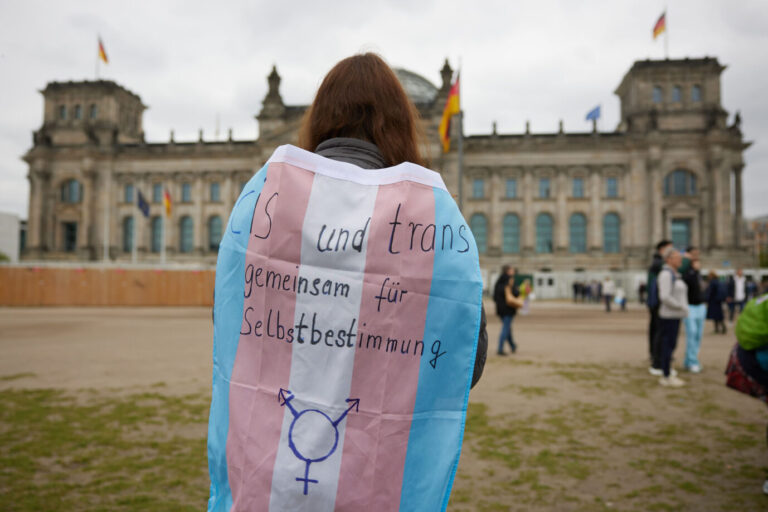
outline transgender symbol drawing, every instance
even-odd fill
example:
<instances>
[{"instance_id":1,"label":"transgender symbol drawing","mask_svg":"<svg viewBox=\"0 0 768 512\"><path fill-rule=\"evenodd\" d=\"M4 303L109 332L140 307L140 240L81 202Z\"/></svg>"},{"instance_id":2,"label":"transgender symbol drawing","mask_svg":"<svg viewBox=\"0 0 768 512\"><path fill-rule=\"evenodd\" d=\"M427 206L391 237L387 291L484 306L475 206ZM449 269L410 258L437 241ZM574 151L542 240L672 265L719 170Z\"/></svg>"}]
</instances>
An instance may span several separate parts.
<instances>
[{"instance_id":1,"label":"transgender symbol drawing","mask_svg":"<svg viewBox=\"0 0 768 512\"><path fill-rule=\"evenodd\" d=\"M312 463L322 462L336 451L339 438L338 425L353 408L358 412L360 399L345 399L349 406L336 420L332 420L328 415L317 409L306 409L298 412L290 402L295 398L291 391L281 388L278 394L279 405L288 407L293 416L288 435L289 445L295 456L306 464L303 478L297 476L296 481L303 482L303 494L308 495L308 483L318 483L318 480L309 478L309 470Z\"/></svg>"}]
</instances>

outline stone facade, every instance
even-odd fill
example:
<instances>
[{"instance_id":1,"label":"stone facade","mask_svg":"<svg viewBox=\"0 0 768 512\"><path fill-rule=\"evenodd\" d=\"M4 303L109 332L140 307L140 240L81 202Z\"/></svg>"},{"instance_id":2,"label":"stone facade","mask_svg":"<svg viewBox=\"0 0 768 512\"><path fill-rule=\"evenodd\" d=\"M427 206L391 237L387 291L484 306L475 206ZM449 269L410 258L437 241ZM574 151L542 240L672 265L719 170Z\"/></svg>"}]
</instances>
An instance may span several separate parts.
<instances>
[{"instance_id":1,"label":"stone facade","mask_svg":"<svg viewBox=\"0 0 768 512\"><path fill-rule=\"evenodd\" d=\"M621 122L613 132L565 133L562 128L556 133L484 134L463 139L463 165L460 173L455 129L450 153L441 154L437 130L453 72L446 63L441 71L442 85L438 88L419 75L403 70L395 70L421 113L427 139L424 151L456 196L461 174L463 211L482 249L481 264L487 271L509 261L524 269L567 271L644 268L656 241L664 237L701 247L705 265L752 265L752 258L742 242L742 193L743 151L750 145L743 140L738 113L730 127L720 99L720 75L724 69L714 58L635 62L616 90L621 102ZM305 106L285 105L279 93L280 77L274 67L268 78L269 89L258 115L260 134L258 140L214 142L184 142L150 143L144 140L141 123L144 106L139 97L111 81L50 83L43 92L45 103L43 126L34 134L34 145L23 158L29 163L30 203L26 258L85 260L131 260L131 238L125 231L135 221L137 261L158 262L162 256L157 229L164 210L156 192L167 189L174 202L165 240L167 261L214 263L216 254L217 222L224 225L244 183L262 166L277 145L294 142ZM131 187L150 202L149 220L139 214L129 193Z\"/></svg>"}]
</instances>

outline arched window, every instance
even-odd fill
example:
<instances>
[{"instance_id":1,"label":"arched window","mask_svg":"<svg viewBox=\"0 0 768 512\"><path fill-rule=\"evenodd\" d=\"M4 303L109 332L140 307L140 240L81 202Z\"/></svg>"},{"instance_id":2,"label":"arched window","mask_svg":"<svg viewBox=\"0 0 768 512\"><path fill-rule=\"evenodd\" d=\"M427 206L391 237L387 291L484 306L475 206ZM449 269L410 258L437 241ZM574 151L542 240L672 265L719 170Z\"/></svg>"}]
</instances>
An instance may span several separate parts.
<instances>
[{"instance_id":1,"label":"arched window","mask_svg":"<svg viewBox=\"0 0 768 512\"><path fill-rule=\"evenodd\" d=\"M163 216L154 216L151 221L151 250L153 253L157 253L161 252L162 248L163 240Z\"/></svg>"},{"instance_id":2,"label":"arched window","mask_svg":"<svg viewBox=\"0 0 768 512\"><path fill-rule=\"evenodd\" d=\"M553 221L552 216L546 213L540 213L536 219L536 253L553 253Z\"/></svg>"},{"instance_id":3,"label":"arched window","mask_svg":"<svg viewBox=\"0 0 768 512\"><path fill-rule=\"evenodd\" d=\"M666 176L664 183L664 194L667 196L691 196L696 195L697 191L696 175L689 171L682 169L677 169Z\"/></svg>"},{"instance_id":4,"label":"arched window","mask_svg":"<svg viewBox=\"0 0 768 512\"><path fill-rule=\"evenodd\" d=\"M133 184L126 184L124 187L124 202L127 203L133 203L134 199L134 188Z\"/></svg>"},{"instance_id":5,"label":"arched window","mask_svg":"<svg viewBox=\"0 0 768 512\"><path fill-rule=\"evenodd\" d=\"M569 222L569 249L571 253L586 253L586 218L584 214L580 213L575 213L571 215Z\"/></svg>"},{"instance_id":6,"label":"arched window","mask_svg":"<svg viewBox=\"0 0 768 512\"><path fill-rule=\"evenodd\" d=\"M691 91L691 98L692 102L700 102L702 98L701 97L701 86L699 85L693 85Z\"/></svg>"},{"instance_id":7,"label":"arched window","mask_svg":"<svg viewBox=\"0 0 768 512\"><path fill-rule=\"evenodd\" d=\"M673 87L672 94L672 101L675 102L681 102L682 100L681 88L678 84Z\"/></svg>"},{"instance_id":8,"label":"arched window","mask_svg":"<svg viewBox=\"0 0 768 512\"><path fill-rule=\"evenodd\" d=\"M191 183L185 182L186 183L182 183L182 193L181 202L186 203L192 202L191 201Z\"/></svg>"},{"instance_id":9,"label":"arched window","mask_svg":"<svg viewBox=\"0 0 768 512\"><path fill-rule=\"evenodd\" d=\"M617 213L606 213L603 219L603 251L606 253L620 253L620 219Z\"/></svg>"},{"instance_id":10,"label":"arched window","mask_svg":"<svg viewBox=\"0 0 768 512\"><path fill-rule=\"evenodd\" d=\"M487 249L487 218L482 214L477 213L472 215L470 222L470 228L475 239L479 254L485 254Z\"/></svg>"},{"instance_id":11,"label":"arched window","mask_svg":"<svg viewBox=\"0 0 768 512\"><path fill-rule=\"evenodd\" d=\"M194 227L192 218L188 216L185 216L180 219L180 252L185 253L192 252L194 240Z\"/></svg>"},{"instance_id":12,"label":"arched window","mask_svg":"<svg viewBox=\"0 0 768 512\"><path fill-rule=\"evenodd\" d=\"M71 179L64 182L61 187L61 201L65 203L80 203L82 196L82 185L76 179Z\"/></svg>"},{"instance_id":13,"label":"arched window","mask_svg":"<svg viewBox=\"0 0 768 512\"><path fill-rule=\"evenodd\" d=\"M133 249L133 239L134 223L134 219L131 215L130 217L124 217L122 224L123 232L123 252L131 252Z\"/></svg>"},{"instance_id":14,"label":"arched window","mask_svg":"<svg viewBox=\"0 0 768 512\"><path fill-rule=\"evenodd\" d=\"M222 232L222 221L220 216L214 216L209 218L208 224L209 244L209 250L218 250L219 244L221 242Z\"/></svg>"},{"instance_id":15,"label":"arched window","mask_svg":"<svg viewBox=\"0 0 768 512\"><path fill-rule=\"evenodd\" d=\"M98 108L96 104L91 104L90 106L90 110L89 115L90 119L96 119L98 116Z\"/></svg>"},{"instance_id":16,"label":"arched window","mask_svg":"<svg viewBox=\"0 0 768 512\"><path fill-rule=\"evenodd\" d=\"M74 118L78 120L82 119L82 109L81 105L77 104L74 109Z\"/></svg>"},{"instance_id":17,"label":"arched window","mask_svg":"<svg viewBox=\"0 0 768 512\"><path fill-rule=\"evenodd\" d=\"M656 103L661 103L663 100L663 91L661 87L657 85L653 87L652 98L653 102Z\"/></svg>"},{"instance_id":18,"label":"arched window","mask_svg":"<svg viewBox=\"0 0 768 512\"><path fill-rule=\"evenodd\" d=\"M481 178L477 178L473 180L473 187L472 198L481 198L485 197L484 190L484 180Z\"/></svg>"},{"instance_id":19,"label":"arched window","mask_svg":"<svg viewBox=\"0 0 768 512\"><path fill-rule=\"evenodd\" d=\"M67 116L67 109L65 105L60 105L59 108L59 119L64 120L66 120Z\"/></svg>"},{"instance_id":20,"label":"arched window","mask_svg":"<svg viewBox=\"0 0 768 512\"><path fill-rule=\"evenodd\" d=\"M214 182L210 184L210 201L213 202L219 202L220 200L220 186L218 182Z\"/></svg>"},{"instance_id":21,"label":"arched window","mask_svg":"<svg viewBox=\"0 0 768 512\"><path fill-rule=\"evenodd\" d=\"M512 213L508 213L503 218L503 245L502 249L504 254L512 254L520 252L519 245L520 224L518 215Z\"/></svg>"}]
</instances>

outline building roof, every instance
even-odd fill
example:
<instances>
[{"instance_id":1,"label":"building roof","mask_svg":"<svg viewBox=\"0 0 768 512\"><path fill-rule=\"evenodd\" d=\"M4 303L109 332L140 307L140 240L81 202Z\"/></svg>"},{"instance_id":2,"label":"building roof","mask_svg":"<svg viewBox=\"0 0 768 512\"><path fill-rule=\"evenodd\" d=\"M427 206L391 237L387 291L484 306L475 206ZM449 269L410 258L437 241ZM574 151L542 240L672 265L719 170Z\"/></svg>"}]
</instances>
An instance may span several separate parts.
<instances>
[{"instance_id":1,"label":"building roof","mask_svg":"<svg viewBox=\"0 0 768 512\"><path fill-rule=\"evenodd\" d=\"M101 89L103 91L120 91L133 97L141 103L141 97L115 82L110 80L100 80L88 81L84 81L50 82L49 82L44 90L40 91L43 95L52 92L56 92L68 89L83 88L89 88L95 90Z\"/></svg>"}]
</instances>

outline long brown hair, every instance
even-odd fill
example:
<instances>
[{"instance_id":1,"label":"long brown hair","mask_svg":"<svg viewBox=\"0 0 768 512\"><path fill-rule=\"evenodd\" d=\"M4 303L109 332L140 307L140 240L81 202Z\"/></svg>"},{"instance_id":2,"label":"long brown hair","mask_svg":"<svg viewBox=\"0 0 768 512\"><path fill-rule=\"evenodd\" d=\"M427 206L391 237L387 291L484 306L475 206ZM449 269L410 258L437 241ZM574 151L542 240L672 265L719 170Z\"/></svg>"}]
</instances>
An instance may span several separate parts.
<instances>
[{"instance_id":1,"label":"long brown hair","mask_svg":"<svg viewBox=\"0 0 768 512\"><path fill-rule=\"evenodd\" d=\"M299 133L299 146L313 152L319 143L334 137L349 137L365 140L377 145L389 167L407 161L425 165L418 148L419 140L423 139L418 111L408 97L392 69L376 54L367 53L349 57L337 63L325 77L319 88L314 101L305 114Z\"/></svg>"}]
</instances>

